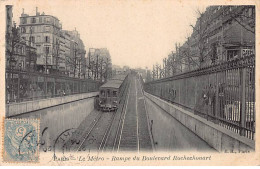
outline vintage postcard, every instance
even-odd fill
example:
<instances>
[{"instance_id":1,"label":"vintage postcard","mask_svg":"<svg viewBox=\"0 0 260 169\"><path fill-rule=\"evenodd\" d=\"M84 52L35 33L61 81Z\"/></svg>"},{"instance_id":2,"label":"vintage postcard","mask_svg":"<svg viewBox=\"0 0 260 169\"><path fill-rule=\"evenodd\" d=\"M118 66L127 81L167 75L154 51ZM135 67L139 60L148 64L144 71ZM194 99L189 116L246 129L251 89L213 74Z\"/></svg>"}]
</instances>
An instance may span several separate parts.
<instances>
[{"instance_id":1,"label":"vintage postcard","mask_svg":"<svg viewBox=\"0 0 260 169\"><path fill-rule=\"evenodd\" d=\"M37 166L43 165L54 166L104 166L109 165L140 166L213 165L260 165L259 128L259 73L258 69L259 35L260 2L256 0L239 1L223 0L206 1L198 0L100 0L29 0L25 1L15 0L0 0L0 41L1 45L0 72L1 85L0 94L0 165Z\"/></svg>"}]
</instances>

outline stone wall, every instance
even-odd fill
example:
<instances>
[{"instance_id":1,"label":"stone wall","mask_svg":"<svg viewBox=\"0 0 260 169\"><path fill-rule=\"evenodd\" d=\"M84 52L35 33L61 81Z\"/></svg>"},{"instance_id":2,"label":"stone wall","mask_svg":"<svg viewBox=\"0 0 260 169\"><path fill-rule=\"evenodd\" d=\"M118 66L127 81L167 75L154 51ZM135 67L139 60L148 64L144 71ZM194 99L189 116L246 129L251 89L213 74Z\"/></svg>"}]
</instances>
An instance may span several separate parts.
<instances>
[{"instance_id":1,"label":"stone wall","mask_svg":"<svg viewBox=\"0 0 260 169\"><path fill-rule=\"evenodd\" d=\"M146 98L150 99L150 100L156 104L165 111L169 113L171 116L177 120L194 133L201 138L206 142L212 147L219 152L250 152L254 151L255 147L255 143L254 140L251 140L245 137L243 137L236 133L231 131L203 118L179 107L163 100L157 97L147 93L145 93Z\"/></svg>"},{"instance_id":2,"label":"stone wall","mask_svg":"<svg viewBox=\"0 0 260 169\"><path fill-rule=\"evenodd\" d=\"M97 92L92 92L90 93L78 94L61 97L59 97L44 99L30 101L18 103L6 104L6 117L10 117L18 115L25 113L42 109L59 105L84 99L94 97L99 93Z\"/></svg>"}]
</instances>

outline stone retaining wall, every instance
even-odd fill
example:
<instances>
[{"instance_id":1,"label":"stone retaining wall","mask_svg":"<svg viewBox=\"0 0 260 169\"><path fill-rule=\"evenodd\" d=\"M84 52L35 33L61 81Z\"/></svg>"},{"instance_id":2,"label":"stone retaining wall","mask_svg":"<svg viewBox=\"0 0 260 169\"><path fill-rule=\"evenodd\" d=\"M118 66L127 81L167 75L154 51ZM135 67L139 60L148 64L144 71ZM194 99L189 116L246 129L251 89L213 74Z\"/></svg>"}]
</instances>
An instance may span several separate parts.
<instances>
[{"instance_id":1,"label":"stone retaining wall","mask_svg":"<svg viewBox=\"0 0 260 169\"><path fill-rule=\"evenodd\" d=\"M25 113L42 109L67 103L75 101L89 98L94 97L99 93L97 92L92 92L90 93L78 94L61 97L59 97L44 99L30 101L18 103L6 104L6 117L16 116L17 115Z\"/></svg>"}]
</instances>

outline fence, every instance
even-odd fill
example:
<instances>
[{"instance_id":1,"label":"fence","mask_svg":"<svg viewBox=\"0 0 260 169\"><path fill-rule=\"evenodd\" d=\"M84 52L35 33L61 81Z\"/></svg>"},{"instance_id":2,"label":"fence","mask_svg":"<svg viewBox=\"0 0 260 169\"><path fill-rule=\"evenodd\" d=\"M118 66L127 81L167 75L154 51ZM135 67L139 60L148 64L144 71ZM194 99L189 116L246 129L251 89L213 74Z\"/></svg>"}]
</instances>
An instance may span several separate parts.
<instances>
[{"instance_id":1,"label":"fence","mask_svg":"<svg viewBox=\"0 0 260 169\"><path fill-rule=\"evenodd\" d=\"M6 69L6 102L7 104L15 102L21 102L31 100L41 99L61 96L75 94L97 91L101 84L100 82L96 82L91 79L82 79L70 77L64 75L58 74L45 74L37 72L30 72L14 70L10 70Z\"/></svg>"},{"instance_id":2,"label":"fence","mask_svg":"<svg viewBox=\"0 0 260 169\"><path fill-rule=\"evenodd\" d=\"M191 111L198 115L199 115L241 135L254 140L255 130L255 55L245 57L220 64L188 72L167 78L157 80L145 83L144 86L145 91L161 98L167 101L171 102Z\"/></svg>"}]
</instances>

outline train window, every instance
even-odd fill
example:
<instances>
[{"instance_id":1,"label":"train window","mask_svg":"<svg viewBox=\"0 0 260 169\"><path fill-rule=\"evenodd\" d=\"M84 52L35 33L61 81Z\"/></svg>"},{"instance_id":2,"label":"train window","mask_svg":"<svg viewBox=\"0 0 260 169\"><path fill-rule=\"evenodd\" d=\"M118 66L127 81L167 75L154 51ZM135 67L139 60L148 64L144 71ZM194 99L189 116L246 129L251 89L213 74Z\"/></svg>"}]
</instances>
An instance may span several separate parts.
<instances>
[{"instance_id":1,"label":"train window","mask_svg":"<svg viewBox=\"0 0 260 169\"><path fill-rule=\"evenodd\" d=\"M105 96L105 91L103 90L101 90L100 94L101 92L101 96Z\"/></svg>"},{"instance_id":2,"label":"train window","mask_svg":"<svg viewBox=\"0 0 260 169\"><path fill-rule=\"evenodd\" d=\"M110 90L107 90L107 97L110 97Z\"/></svg>"},{"instance_id":3,"label":"train window","mask_svg":"<svg viewBox=\"0 0 260 169\"><path fill-rule=\"evenodd\" d=\"M113 97L117 97L117 91L113 91Z\"/></svg>"}]
</instances>

